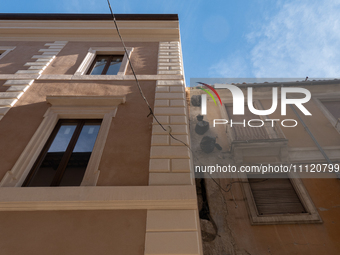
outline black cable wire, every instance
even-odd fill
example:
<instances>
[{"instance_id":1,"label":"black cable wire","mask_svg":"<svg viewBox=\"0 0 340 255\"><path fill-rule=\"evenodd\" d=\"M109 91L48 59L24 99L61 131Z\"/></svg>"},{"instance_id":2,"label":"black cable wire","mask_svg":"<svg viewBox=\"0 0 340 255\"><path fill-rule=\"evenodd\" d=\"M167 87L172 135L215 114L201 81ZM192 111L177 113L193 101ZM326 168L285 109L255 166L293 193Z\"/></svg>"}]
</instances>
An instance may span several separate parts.
<instances>
[{"instance_id":1,"label":"black cable wire","mask_svg":"<svg viewBox=\"0 0 340 255\"><path fill-rule=\"evenodd\" d=\"M135 72L129 57L129 55L123 39L120 33L119 28L117 24L116 19L111 7L110 2L111 1L107 0L110 11L116 28L117 33L124 48L125 54L126 54L129 65L132 71L137 85L140 93L142 97L146 103L149 109L149 113L147 116L148 118L151 114L160 127L169 134L171 138L181 143L187 147L191 150L189 146L184 142L174 137L171 133L171 131L167 131L164 127L159 121L154 114L152 109L142 90Z\"/></svg>"},{"instance_id":2,"label":"black cable wire","mask_svg":"<svg viewBox=\"0 0 340 255\"><path fill-rule=\"evenodd\" d=\"M205 165L200 162L200 161L194 154L192 150L189 145L188 145L184 142L174 137L171 133L171 127L169 132L164 127L159 121L154 114L152 109L147 99L144 94L140 85L136 74L132 64L126 47L123 39L120 33L115 16L112 10L111 5L109 0L107 0L108 5L117 31L119 37L124 49L128 62L134 76L137 86L142 97L149 109L149 113L147 116L148 118L151 114L155 120L162 129L167 132L171 138L181 143L187 147L190 150L192 154L201 165ZM231 188L232 182L226 186L230 185L230 187L227 191L221 187L219 183L210 175L209 176L215 183L219 188L225 192L229 192Z\"/></svg>"},{"instance_id":3,"label":"black cable wire","mask_svg":"<svg viewBox=\"0 0 340 255\"><path fill-rule=\"evenodd\" d=\"M153 113L152 109L147 100L141 88L135 72L131 62L130 59L128 52L122 37L119 30L116 20L115 15L114 15L111 7L110 2L111 1L107 0L110 11L116 28L116 30L123 46L126 56L128 60L129 65L132 71L138 87L141 95L144 100L146 103L150 111L150 113L148 116Z\"/></svg>"},{"instance_id":4,"label":"black cable wire","mask_svg":"<svg viewBox=\"0 0 340 255\"><path fill-rule=\"evenodd\" d=\"M231 183L227 184L227 191L228 189L227 193L228 192L230 191L233 184L236 183L251 183L248 181L232 181ZM266 179L256 181L252 181L252 183L258 183L263 182L269 180L268 178Z\"/></svg>"}]
</instances>

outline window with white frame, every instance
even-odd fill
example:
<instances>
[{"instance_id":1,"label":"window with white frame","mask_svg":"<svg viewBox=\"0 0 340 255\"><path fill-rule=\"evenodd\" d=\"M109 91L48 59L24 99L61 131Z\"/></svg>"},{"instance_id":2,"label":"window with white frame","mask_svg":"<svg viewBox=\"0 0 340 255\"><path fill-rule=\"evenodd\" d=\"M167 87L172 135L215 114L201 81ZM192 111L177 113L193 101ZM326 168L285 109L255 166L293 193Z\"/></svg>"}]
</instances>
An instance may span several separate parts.
<instances>
[{"instance_id":1,"label":"window with white frame","mask_svg":"<svg viewBox=\"0 0 340 255\"><path fill-rule=\"evenodd\" d=\"M47 96L46 101L52 105L45 114L42 122L37 130L11 170L7 172L0 183L0 187L42 186L63 186L62 181L65 171L73 157L82 156L86 162L86 166L74 168L72 164L69 166L74 170L82 172L75 175L71 175L64 182L66 186L95 186L97 182L100 172L98 168L103 150L112 120L116 113L118 105L125 102L125 97L107 96ZM30 173L33 177L39 173L41 166L46 167L48 171L42 172L41 176L46 179L44 175L51 173L51 180L43 180L41 183L37 178L37 184L30 185L33 179L30 179ZM56 146L52 146L55 139L59 132L63 136ZM62 152L63 154L59 161L54 152ZM86 136L92 136L91 141L81 138L82 134ZM52 171L55 167L59 174ZM56 167L50 165L56 162ZM70 138L69 143L64 139ZM63 130L59 130L63 123ZM43 165L47 155L49 157ZM69 150L68 157L65 153ZM66 149L61 148L63 145Z\"/></svg>"},{"instance_id":2,"label":"window with white frame","mask_svg":"<svg viewBox=\"0 0 340 255\"><path fill-rule=\"evenodd\" d=\"M266 224L308 223L321 223L322 221L300 178L296 174L277 173L273 174L262 174L255 176L258 174L245 175L247 174L241 174L242 183L251 222L253 225Z\"/></svg>"},{"instance_id":3,"label":"window with white frame","mask_svg":"<svg viewBox=\"0 0 340 255\"><path fill-rule=\"evenodd\" d=\"M65 186L79 186L81 183L93 149L101 124L102 119L60 119L49 138L35 163L25 180L22 186L27 187Z\"/></svg>"},{"instance_id":4,"label":"window with white frame","mask_svg":"<svg viewBox=\"0 0 340 255\"><path fill-rule=\"evenodd\" d=\"M127 56L123 47L93 47L89 49L89 50L86 56L74 75L125 75L126 70L128 65L128 60ZM127 53L130 59L133 48L127 48Z\"/></svg>"}]
</instances>

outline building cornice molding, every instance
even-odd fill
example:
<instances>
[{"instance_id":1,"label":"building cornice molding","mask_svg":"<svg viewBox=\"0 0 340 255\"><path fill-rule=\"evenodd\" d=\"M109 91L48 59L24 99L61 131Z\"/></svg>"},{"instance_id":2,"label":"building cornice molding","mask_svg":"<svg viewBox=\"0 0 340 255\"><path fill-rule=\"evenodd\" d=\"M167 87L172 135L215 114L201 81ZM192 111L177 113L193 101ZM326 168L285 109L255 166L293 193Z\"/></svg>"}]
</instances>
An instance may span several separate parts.
<instances>
[{"instance_id":1,"label":"building cornice molding","mask_svg":"<svg viewBox=\"0 0 340 255\"><path fill-rule=\"evenodd\" d=\"M0 74L0 80L28 80L32 79L39 80L70 80L87 81L85 80L98 81L108 80L117 81L121 80L124 81L135 80L135 77L132 75L72 75L54 74L40 75L32 74L34 75L26 74ZM149 74L151 75L137 75L138 81L159 80L184 80L184 75L155 75Z\"/></svg>"},{"instance_id":2,"label":"building cornice molding","mask_svg":"<svg viewBox=\"0 0 340 255\"><path fill-rule=\"evenodd\" d=\"M107 187L34 187L0 188L0 211L28 211L51 210L88 210L119 209L197 209L196 193L195 186L191 185L178 185L174 186L157 186Z\"/></svg>"},{"instance_id":3,"label":"building cornice molding","mask_svg":"<svg viewBox=\"0 0 340 255\"><path fill-rule=\"evenodd\" d=\"M0 20L59 20L112 20L112 14L90 14L68 13L0 13ZM140 21L145 20L178 20L178 14L114 14L117 21L118 20L136 20Z\"/></svg>"},{"instance_id":4,"label":"building cornice molding","mask_svg":"<svg viewBox=\"0 0 340 255\"><path fill-rule=\"evenodd\" d=\"M54 40L81 41L118 41L120 40L117 34L114 24L112 20L57 20L46 20L42 23L41 20L1 20L0 27L0 39L5 41L28 40L40 41L53 40L58 38ZM178 21L174 20L123 20L117 22L121 34L125 41L160 41L166 39L172 41L179 41L180 38Z\"/></svg>"}]
</instances>

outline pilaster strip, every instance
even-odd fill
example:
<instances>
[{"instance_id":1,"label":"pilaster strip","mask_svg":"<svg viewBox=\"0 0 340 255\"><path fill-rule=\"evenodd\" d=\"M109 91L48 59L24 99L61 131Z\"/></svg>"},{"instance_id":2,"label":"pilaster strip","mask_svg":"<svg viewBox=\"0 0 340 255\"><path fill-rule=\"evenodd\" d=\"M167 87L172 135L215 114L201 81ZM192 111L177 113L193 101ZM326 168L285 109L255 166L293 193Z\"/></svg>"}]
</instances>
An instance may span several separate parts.
<instances>
[{"instance_id":1,"label":"pilaster strip","mask_svg":"<svg viewBox=\"0 0 340 255\"><path fill-rule=\"evenodd\" d=\"M170 43L166 42L160 42L159 46L158 61L158 74L160 74L177 75L175 74L181 75L183 74L182 65L181 52L180 43L178 42L174 42Z\"/></svg>"},{"instance_id":2,"label":"pilaster strip","mask_svg":"<svg viewBox=\"0 0 340 255\"><path fill-rule=\"evenodd\" d=\"M158 120L168 131L164 131L155 120L152 129L152 137L150 154L149 175L149 186L187 186L194 185L193 177L191 171L191 154L189 149L180 142L175 140L170 137L169 132L176 138L190 146L188 119L188 111L186 97L184 80L177 80L170 79L166 80L157 80L156 85L154 112ZM145 247L145 254L203 254L202 247L198 213L198 208L191 210L147 210L147 223ZM159 46L158 65L158 75L183 75L182 56L179 42L160 42Z\"/></svg>"},{"instance_id":3,"label":"pilaster strip","mask_svg":"<svg viewBox=\"0 0 340 255\"><path fill-rule=\"evenodd\" d=\"M184 142L189 145L188 121L185 88L184 80L172 80L158 80L156 83L156 89L154 111L157 118L167 129L165 132L155 121L153 125L150 156L149 181L149 185L193 185L193 180L190 171L190 150L181 143L171 138L169 132L176 138ZM158 65L158 75L183 75L183 71L180 42L159 42ZM175 168L171 165L174 163Z\"/></svg>"}]
</instances>

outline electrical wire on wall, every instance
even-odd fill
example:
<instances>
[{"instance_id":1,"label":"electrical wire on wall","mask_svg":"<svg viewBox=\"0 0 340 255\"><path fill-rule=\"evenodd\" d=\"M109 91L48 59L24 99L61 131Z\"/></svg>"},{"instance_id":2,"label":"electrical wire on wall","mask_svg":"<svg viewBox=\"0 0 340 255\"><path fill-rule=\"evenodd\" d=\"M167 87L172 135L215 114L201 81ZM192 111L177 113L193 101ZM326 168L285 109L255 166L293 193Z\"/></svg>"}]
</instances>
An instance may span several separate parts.
<instances>
[{"instance_id":1,"label":"electrical wire on wall","mask_svg":"<svg viewBox=\"0 0 340 255\"><path fill-rule=\"evenodd\" d=\"M171 133L171 129L170 125L168 130L162 125L154 114L154 113L147 99L144 94L142 89L140 85L136 74L131 61L126 47L123 39L120 33L115 16L112 10L109 0L107 0L108 5L115 25L116 30L124 49L129 65L131 69L138 88L141 95L147 106L149 110L149 114L147 116L149 118L150 114L157 123L164 131L168 133L171 138L179 142L185 146L189 149L191 153L200 164L203 165L200 161L195 155L189 145L182 141L174 137ZM226 186L227 190L223 188L222 187L210 174L209 176L218 187L220 191L223 198L224 199L223 191L226 193L230 192L235 205L235 208L238 208L234 195L232 192L232 186L234 183L243 182L241 181L233 181L231 182ZM215 222L211 216L210 217L210 213L208 216L210 221L211 221L215 230L215 237L219 235L218 232L218 228Z\"/></svg>"},{"instance_id":2,"label":"electrical wire on wall","mask_svg":"<svg viewBox=\"0 0 340 255\"><path fill-rule=\"evenodd\" d=\"M170 125L168 130L162 125L154 114L154 113L147 99L144 94L142 89L140 85L136 74L131 61L126 47L123 39L120 33L115 16L112 10L111 5L109 0L107 0L108 5L110 10L113 21L115 25L116 30L124 49L129 65L131 69L138 88L141 95L147 106L149 110L149 114L147 116L149 118L150 114L157 123L164 131L168 133L171 138L179 142L188 148L197 161L202 165L205 165L200 162L200 161L194 154L192 150L189 145L182 141L174 137L171 133L171 129ZM209 176L213 181L220 189L222 191L227 192L225 193L231 192L232 184L235 183L240 182L241 184L241 181L234 181L228 184L227 186L227 190L223 189L219 183L211 176L209 174ZM232 194L236 207L237 207L234 196Z\"/></svg>"},{"instance_id":3,"label":"electrical wire on wall","mask_svg":"<svg viewBox=\"0 0 340 255\"><path fill-rule=\"evenodd\" d=\"M109 0L107 0L107 1L112 17L113 20L119 37L124 49L129 65L131 69L136 82L136 84L143 99L147 105L147 106L149 110L149 114L146 116L148 117L151 115L155 120L161 128L169 134L171 138L181 143L187 147L191 150L189 146L184 142L176 138L171 134L171 129L169 125L169 131L162 125L154 114L152 109L147 99L144 94L140 85L136 74L132 64L126 47L123 39L120 33L115 16L112 10Z\"/></svg>"}]
</instances>

